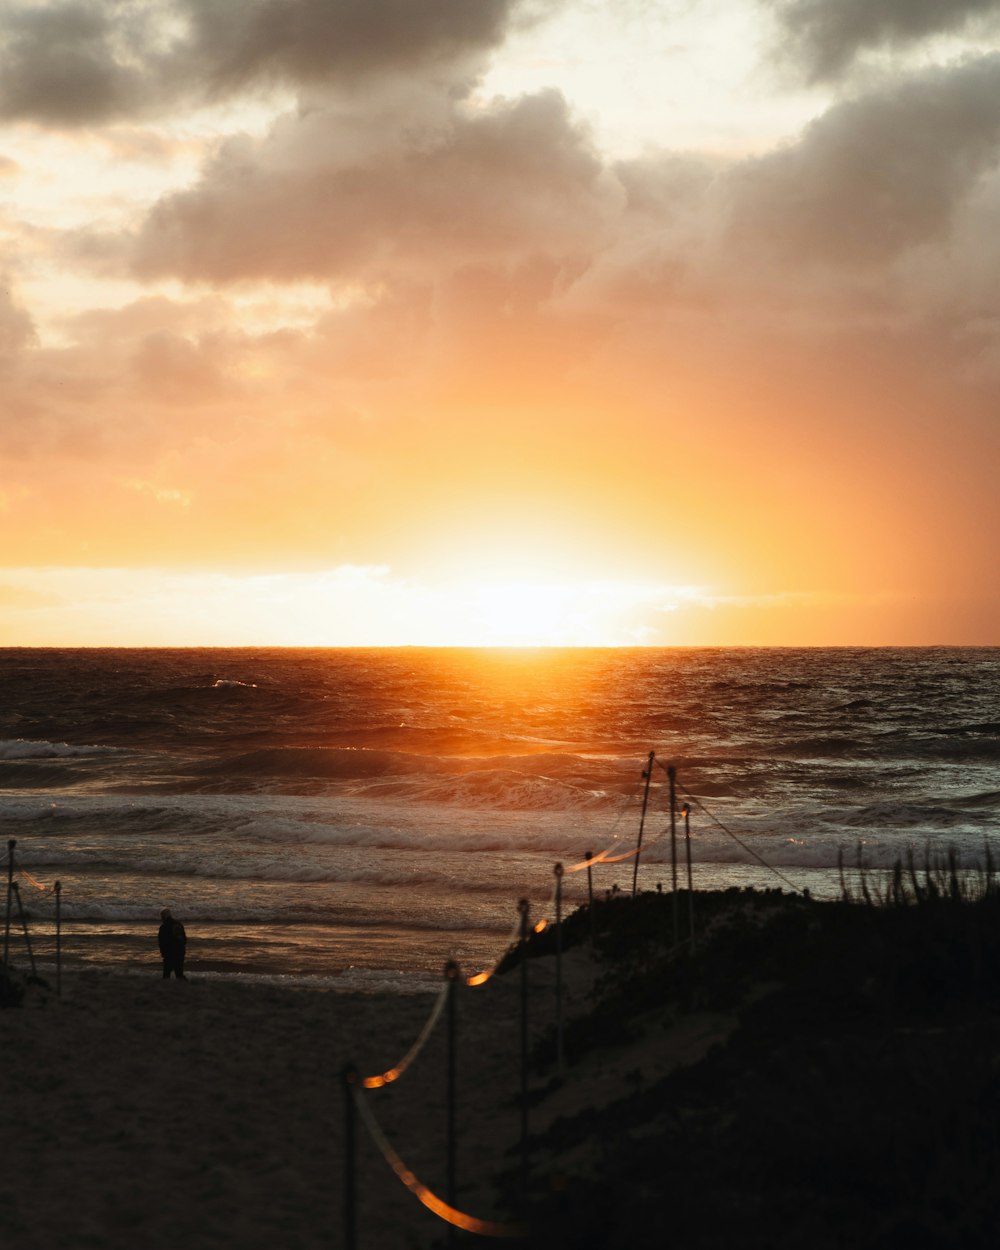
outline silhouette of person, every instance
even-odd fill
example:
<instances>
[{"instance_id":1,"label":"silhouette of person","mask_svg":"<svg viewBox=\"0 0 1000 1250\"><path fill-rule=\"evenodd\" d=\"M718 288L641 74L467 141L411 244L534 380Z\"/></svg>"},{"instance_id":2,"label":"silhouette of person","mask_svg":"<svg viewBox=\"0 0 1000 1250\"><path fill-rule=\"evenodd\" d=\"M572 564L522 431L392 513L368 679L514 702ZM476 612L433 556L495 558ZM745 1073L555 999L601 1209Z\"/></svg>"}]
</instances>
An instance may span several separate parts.
<instances>
[{"instance_id":1,"label":"silhouette of person","mask_svg":"<svg viewBox=\"0 0 1000 1250\"><path fill-rule=\"evenodd\" d=\"M184 966L186 947L186 934L183 923L173 918L170 908L164 908L161 912L161 923L158 933L158 943L163 962L163 979L169 979L172 971L177 979L185 979Z\"/></svg>"}]
</instances>

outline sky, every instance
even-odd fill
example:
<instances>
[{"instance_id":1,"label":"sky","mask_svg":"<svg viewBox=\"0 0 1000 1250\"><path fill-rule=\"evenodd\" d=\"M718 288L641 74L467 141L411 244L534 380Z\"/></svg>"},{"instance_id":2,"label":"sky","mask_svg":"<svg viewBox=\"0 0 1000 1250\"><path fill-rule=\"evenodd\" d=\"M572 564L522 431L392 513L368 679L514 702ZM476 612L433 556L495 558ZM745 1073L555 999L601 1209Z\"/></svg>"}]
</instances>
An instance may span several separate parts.
<instances>
[{"instance_id":1,"label":"sky","mask_svg":"<svg viewBox=\"0 0 1000 1250\"><path fill-rule=\"evenodd\" d=\"M1000 0L0 0L0 645L1000 645Z\"/></svg>"}]
</instances>

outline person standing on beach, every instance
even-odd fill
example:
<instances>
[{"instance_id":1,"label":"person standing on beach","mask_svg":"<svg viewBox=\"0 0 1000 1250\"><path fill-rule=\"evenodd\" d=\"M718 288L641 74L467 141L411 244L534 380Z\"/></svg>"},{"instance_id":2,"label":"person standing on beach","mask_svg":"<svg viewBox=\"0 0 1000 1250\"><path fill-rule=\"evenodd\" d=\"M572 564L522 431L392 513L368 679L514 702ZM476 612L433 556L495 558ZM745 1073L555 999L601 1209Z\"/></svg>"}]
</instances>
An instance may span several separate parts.
<instances>
[{"instance_id":1,"label":"person standing on beach","mask_svg":"<svg viewBox=\"0 0 1000 1250\"><path fill-rule=\"evenodd\" d=\"M169 979L172 971L177 979L185 979L184 966L186 947L186 932L182 923L174 919L169 908L164 908L161 912L161 923L158 933L158 943L163 962L163 979Z\"/></svg>"}]
</instances>

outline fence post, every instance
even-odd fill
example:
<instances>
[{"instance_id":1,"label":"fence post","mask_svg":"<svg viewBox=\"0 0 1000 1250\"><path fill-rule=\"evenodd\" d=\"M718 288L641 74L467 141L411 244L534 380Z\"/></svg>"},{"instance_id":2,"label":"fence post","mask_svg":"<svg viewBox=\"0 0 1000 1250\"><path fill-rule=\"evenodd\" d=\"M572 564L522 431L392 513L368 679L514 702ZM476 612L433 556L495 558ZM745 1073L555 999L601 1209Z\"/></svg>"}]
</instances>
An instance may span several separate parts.
<instances>
[{"instance_id":1,"label":"fence post","mask_svg":"<svg viewBox=\"0 0 1000 1250\"><path fill-rule=\"evenodd\" d=\"M447 961L444 971L448 981L447 1000L447 1159L446 1192L447 1203L453 1210L456 1206L456 1166L457 1148L456 1125L456 1008L455 997L459 974L459 965L454 961ZM453 1246L455 1238L454 1224L448 1223L448 1244Z\"/></svg>"},{"instance_id":2,"label":"fence post","mask_svg":"<svg viewBox=\"0 0 1000 1250\"><path fill-rule=\"evenodd\" d=\"M27 923L27 919L22 905L18 883L13 881L12 887L17 904L18 912L22 927L31 970L32 977L36 977L36 966Z\"/></svg>"},{"instance_id":3,"label":"fence post","mask_svg":"<svg viewBox=\"0 0 1000 1250\"><path fill-rule=\"evenodd\" d=\"M593 858L593 853L588 850L585 854L587 865L588 905L591 944L595 944L596 934L596 928L594 910L592 867L591 862Z\"/></svg>"},{"instance_id":4,"label":"fence post","mask_svg":"<svg viewBox=\"0 0 1000 1250\"><path fill-rule=\"evenodd\" d=\"M520 919L521 974L520 987L521 1009L520 1032L521 1086L520 1149L520 1183L522 1203L526 1203L527 1187L528 1091L528 991L527 968L528 956L527 949L529 900L521 899L518 904Z\"/></svg>"},{"instance_id":5,"label":"fence post","mask_svg":"<svg viewBox=\"0 0 1000 1250\"><path fill-rule=\"evenodd\" d=\"M669 788L670 822L671 857L673 901L673 939L675 947L679 939L679 924L677 892L678 888L677 852L676 831L676 769L673 765L668 768Z\"/></svg>"},{"instance_id":6,"label":"fence post","mask_svg":"<svg viewBox=\"0 0 1000 1250\"><path fill-rule=\"evenodd\" d=\"M695 935L693 901L693 883L692 860L690 833L690 805L686 802L681 809L684 819L686 855L688 899L689 939L692 952L695 946Z\"/></svg>"},{"instance_id":7,"label":"fence post","mask_svg":"<svg viewBox=\"0 0 1000 1250\"><path fill-rule=\"evenodd\" d=\"M57 879L54 884L55 898L56 932L56 995L61 997L61 882Z\"/></svg>"},{"instance_id":8,"label":"fence post","mask_svg":"<svg viewBox=\"0 0 1000 1250\"><path fill-rule=\"evenodd\" d=\"M647 766L642 775L645 781L640 822L634 866L632 893L633 900L637 892L637 879L645 818L646 814L655 753L649 751Z\"/></svg>"},{"instance_id":9,"label":"fence post","mask_svg":"<svg viewBox=\"0 0 1000 1250\"><path fill-rule=\"evenodd\" d=\"M562 863L556 863L554 869L555 878L556 942L556 1020L557 1042L557 1072L561 1075L564 1068L562 978L562 935L561 931L562 911L562 882L564 871Z\"/></svg>"},{"instance_id":10,"label":"fence post","mask_svg":"<svg viewBox=\"0 0 1000 1250\"><path fill-rule=\"evenodd\" d=\"M344 1096L345 1114L345 1162L344 1185L344 1240L345 1250L357 1250L356 1171L356 1109L354 1103L354 1090L357 1085L358 1074L355 1065L346 1063L341 1072L341 1079Z\"/></svg>"},{"instance_id":11,"label":"fence post","mask_svg":"<svg viewBox=\"0 0 1000 1250\"><path fill-rule=\"evenodd\" d=\"M16 839L9 839L8 844L8 863L7 886L5 910L3 961L5 968L9 967L9 940L14 867Z\"/></svg>"}]
</instances>

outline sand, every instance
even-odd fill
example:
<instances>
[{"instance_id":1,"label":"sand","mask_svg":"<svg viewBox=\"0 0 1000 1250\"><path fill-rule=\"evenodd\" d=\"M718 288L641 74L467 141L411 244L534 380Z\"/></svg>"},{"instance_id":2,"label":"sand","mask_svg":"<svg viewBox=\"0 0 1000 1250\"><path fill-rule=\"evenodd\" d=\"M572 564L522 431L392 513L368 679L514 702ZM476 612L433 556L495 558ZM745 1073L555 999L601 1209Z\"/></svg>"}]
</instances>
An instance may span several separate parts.
<instances>
[{"instance_id":1,"label":"sand","mask_svg":"<svg viewBox=\"0 0 1000 1250\"><path fill-rule=\"evenodd\" d=\"M351 1062L366 1076L392 1066L408 1051L430 1015L434 996L369 996L203 978L164 982L152 966L147 976L88 971L64 973L61 998L33 987L23 1008L0 1011L4 1059L0 1089L6 1124L6 1162L0 1182L6 1237L21 1248L88 1247L115 1250L332 1247L344 1244L345 1100L340 1071ZM456 999L458 1102L458 1205L479 1218L509 1219L495 1183L499 1174L517 1172L520 1155L520 972L516 970L478 989L460 988ZM443 1013L423 1050L398 1082L364 1096L408 1168L434 1192L445 1194L447 1013ZM446 1227L402 1185L359 1124L357 1155L357 1245L368 1250L437 1244ZM565 1084L553 1098L552 1111L533 1110L530 1128L585 1103L621 1095L620 1073L575 1073L570 1095ZM529 962L530 1035L534 1040L555 1021L555 960ZM563 961L566 1016L583 1009L595 972L587 953L575 951ZM533 1091L551 1080L551 1072L531 1078Z\"/></svg>"}]
</instances>

